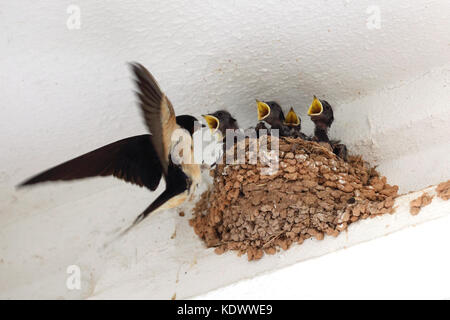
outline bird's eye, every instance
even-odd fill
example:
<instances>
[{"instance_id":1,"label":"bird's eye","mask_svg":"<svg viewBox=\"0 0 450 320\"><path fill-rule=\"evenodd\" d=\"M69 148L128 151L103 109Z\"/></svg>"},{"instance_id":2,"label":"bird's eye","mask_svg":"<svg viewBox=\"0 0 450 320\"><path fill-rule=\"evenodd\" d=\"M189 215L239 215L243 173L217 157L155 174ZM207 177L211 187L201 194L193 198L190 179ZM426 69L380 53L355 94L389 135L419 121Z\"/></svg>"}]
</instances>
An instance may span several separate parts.
<instances>
[{"instance_id":1,"label":"bird's eye","mask_svg":"<svg viewBox=\"0 0 450 320\"><path fill-rule=\"evenodd\" d=\"M221 112L219 112L218 115L220 117L222 117L223 113Z\"/></svg>"}]
</instances>

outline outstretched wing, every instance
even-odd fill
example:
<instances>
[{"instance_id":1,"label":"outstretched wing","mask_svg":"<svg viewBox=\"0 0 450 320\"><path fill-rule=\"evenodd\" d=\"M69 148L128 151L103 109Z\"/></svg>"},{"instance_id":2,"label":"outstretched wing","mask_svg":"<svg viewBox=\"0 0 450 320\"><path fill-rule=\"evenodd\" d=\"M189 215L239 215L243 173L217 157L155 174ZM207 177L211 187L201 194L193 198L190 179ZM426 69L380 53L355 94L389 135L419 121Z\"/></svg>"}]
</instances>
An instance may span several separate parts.
<instances>
[{"instance_id":1,"label":"outstretched wing","mask_svg":"<svg viewBox=\"0 0 450 320\"><path fill-rule=\"evenodd\" d=\"M175 113L171 103L159 87L158 83L145 67L137 63L132 63L131 67L134 74L136 83L138 90L137 94L146 124L153 137L152 142L160 160L163 172L166 177L168 172L169 155L171 148L171 137L174 130L178 127L176 122Z\"/></svg>"},{"instance_id":2,"label":"outstretched wing","mask_svg":"<svg viewBox=\"0 0 450 320\"><path fill-rule=\"evenodd\" d=\"M127 138L114 142L61 164L39 174L20 184L19 187L36 184L42 182L63 180L63 181L79 179L98 176L114 176L127 182L141 186L144 186L153 191L158 187L162 174L162 170L161 165L152 143L152 135L146 134Z\"/></svg>"}]
</instances>

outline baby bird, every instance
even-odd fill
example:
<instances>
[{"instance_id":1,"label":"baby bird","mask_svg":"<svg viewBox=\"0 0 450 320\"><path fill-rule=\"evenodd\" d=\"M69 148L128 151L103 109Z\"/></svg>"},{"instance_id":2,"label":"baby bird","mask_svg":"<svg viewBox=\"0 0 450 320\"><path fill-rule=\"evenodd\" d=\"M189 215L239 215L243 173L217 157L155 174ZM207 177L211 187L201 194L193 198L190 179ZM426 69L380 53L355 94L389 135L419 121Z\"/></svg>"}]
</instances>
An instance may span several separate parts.
<instances>
[{"instance_id":1,"label":"baby bird","mask_svg":"<svg viewBox=\"0 0 450 320\"><path fill-rule=\"evenodd\" d=\"M265 102L257 100L256 99L257 107L258 121L264 121L271 126L272 129L282 129L285 119L285 117L280 105L273 101Z\"/></svg>"},{"instance_id":2,"label":"baby bird","mask_svg":"<svg viewBox=\"0 0 450 320\"><path fill-rule=\"evenodd\" d=\"M308 114L315 125L314 135L313 140L315 141L328 143L331 147L334 153L346 161L347 161L348 157L348 153L347 148L344 144L340 144L339 141L331 141L328 136L328 131L332 124L334 120L334 116L332 107L328 102L324 100L319 100L315 95L312 103L308 110Z\"/></svg>"},{"instance_id":3,"label":"baby bird","mask_svg":"<svg viewBox=\"0 0 450 320\"><path fill-rule=\"evenodd\" d=\"M228 111L223 110L219 110L211 114L202 115L206 122L212 133L218 132L220 135L220 140L224 140L226 137L226 130L231 129L235 130L239 128L237 121Z\"/></svg>"},{"instance_id":4,"label":"baby bird","mask_svg":"<svg viewBox=\"0 0 450 320\"><path fill-rule=\"evenodd\" d=\"M314 140L321 142L330 142L328 135L328 130L331 126L334 120L333 110L331 106L328 102L324 100L319 100L315 95L313 101L309 109L308 114L315 125L314 136Z\"/></svg>"},{"instance_id":5,"label":"baby bird","mask_svg":"<svg viewBox=\"0 0 450 320\"><path fill-rule=\"evenodd\" d=\"M285 130L281 130L287 132L282 132L282 135L298 138L299 137L305 140L307 140L307 136L301 132L301 119L297 115L293 109L292 106L289 112L288 112L286 116L283 125L284 123Z\"/></svg>"},{"instance_id":6,"label":"baby bird","mask_svg":"<svg viewBox=\"0 0 450 320\"><path fill-rule=\"evenodd\" d=\"M256 100L257 103L258 121L260 121L256 127L257 135L259 135L259 130L264 129L268 130L271 129L275 129L279 130L279 136L291 136L291 131L293 132L294 130L286 124L284 114L281 107L278 103L273 101L265 102ZM296 121L292 115L291 117L292 125L297 126L296 122L298 119L295 114ZM270 124L270 128L267 128L264 123Z\"/></svg>"},{"instance_id":7,"label":"baby bird","mask_svg":"<svg viewBox=\"0 0 450 320\"><path fill-rule=\"evenodd\" d=\"M234 142L231 146L227 146L226 139L226 129L238 130L239 128L237 121L228 111L224 110L219 110L211 114L202 115L212 133L213 134L217 133L217 139L222 145L222 154L218 155L216 161L209 165L209 169L213 168L217 164L217 160L223 157L223 152L232 147L236 141L236 137L234 138Z\"/></svg>"}]
</instances>

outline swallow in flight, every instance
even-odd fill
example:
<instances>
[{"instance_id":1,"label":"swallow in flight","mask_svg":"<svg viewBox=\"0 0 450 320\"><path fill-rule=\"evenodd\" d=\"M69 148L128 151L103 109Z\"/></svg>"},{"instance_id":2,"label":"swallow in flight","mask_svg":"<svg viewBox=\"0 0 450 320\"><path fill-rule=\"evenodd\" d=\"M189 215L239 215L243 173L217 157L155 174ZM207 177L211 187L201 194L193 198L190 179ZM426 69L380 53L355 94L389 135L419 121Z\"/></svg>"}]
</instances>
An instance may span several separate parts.
<instances>
[{"instance_id":1,"label":"swallow in flight","mask_svg":"<svg viewBox=\"0 0 450 320\"><path fill-rule=\"evenodd\" d=\"M195 188L201 181L200 167L192 161L174 163L172 155L177 150L188 150L193 148L192 137L194 130L195 117L188 115L181 115L176 117L171 102L161 90L155 79L145 67L137 63L132 63L130 67L135 77L139 105L147 127L151 133L131 137L114 142L56 166L33 177L21 183L20 187L51 181L66 181L99 176L112 176L141 187L145 187L152 191L156 190L163 175L167 187L135 220L128 230L153 212L178 206L182 203L194 192ZM178 139L173 139L174 132Z\"/></svg>"}]
</instances>

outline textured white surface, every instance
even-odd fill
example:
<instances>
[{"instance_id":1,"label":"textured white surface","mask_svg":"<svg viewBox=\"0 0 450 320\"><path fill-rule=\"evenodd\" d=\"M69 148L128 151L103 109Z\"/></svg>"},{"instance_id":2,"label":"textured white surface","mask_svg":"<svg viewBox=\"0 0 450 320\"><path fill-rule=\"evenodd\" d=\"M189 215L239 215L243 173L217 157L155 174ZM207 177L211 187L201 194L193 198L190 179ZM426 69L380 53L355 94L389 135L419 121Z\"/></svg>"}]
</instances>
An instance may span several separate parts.
<instances>
[{"instance_id":1,"label":"textured white surface","mask_svg":"<svg viewBox=\"0 0 450 320\"><path fill-rule=\"evenodd\" d=\"M278 100L285 108L292 105L302 115L304 131L311 133L312 127L305 114L313 94L326 99L334 106L336 121L331 134L347 143L352 151L362 153L406 193L450 178L450 64L450 2L426 0L370 1L171 1L75 1L81 10L81 29L67 30L67 4L56 0L43 2L25 0L0 3L0 151L0 297L88 297L94 290L97 297L113 295L170 298L178 277L182 297L210 290L216 284L190 282L188 275L199 257L189 260L186 254L191 249L205 256L209 255L187 225L187 219L170 212L151 217L133 235L111 251L101 249L120 227L127 225L155 197L146 191L108 178L69 184L58 184L16 192L13 187L24 178L43 169L117 139L145 132L132 92L132 84L126 62L139 60L152 71L174 104L177 113L189 112L197 116L207 111L226 108L238 117L242 126L253 125L255 116L254 98ZM72 264L81 265L83 272L83 290L68 292L65 286L66 268ZM370 5L378 5L381 15L381 29L369 30L366 25L369 15L366 11ZM247 266L246 260L229 256L226 263ZM187 238L170 240L175 227ZM221 258L215 259L201 268L212 269ZM162 275L167 283L151 284ZM177 270L166 269L168 264L179 265ZM171 256L171 262L159 256ZM114 287L117 279L123 285Z\"/></svg>"},{"instance_id":2,"label":"textured white surface","mask_svg":"<svg viewBox=\"0 0 450 320\"><path fill-rule=\"evenodd\" d=\"M274 272L257 277L196 297L196 299L260 299L427 299L450 300L450 277L448 273L450 266L450 257L442 252L448 252L450 218L447 214L447 217L421 224L381 238L374 241L367 242L278 270Z\"/></svg>"},{"instance_id":3,"label":"textured white surface","mask_svg":"<svg viewBox=\"0 0 450 320\"><path fill-rule=\"evenodd\" d=\"M423 193L415 192L396 199L397 212L393 215L386 215L372 219L364 220L350 226L347 232L343 232L336 238L326 236L322 241L311 239L298 246L294 245L287 251L282 251L273 256L266 256L259 261L249 263L245 257L239 258L232 251L218 257L211 249L206 250L194 240L195 236L183 220L176 224L177 238L167 246L176 252L165 249L152 256L131 252L126 248L134 247L142 240L137 237L131 237L116 248L108 271L97 284L96 290L91 299L142 298L172 297L175 292L178 299L188 298L231 283L237 280L256 278L200 297L201 298L248 298L269 297L272 290L281 290L274 297L308 298L308 291L296 292L295 285L300 287L307 277L324 277L321 273L301 275L303 267L301 262L314 258L401 230L409 226L444 217L442 225L449 227L450 201L444 201L434 197L432 204L422 209L419 215L413 217L409 212L409 202ZM437 255L435 262L444 260L446 265L450 265L448 254L441 257L440 253L447 249L449 237L446 233L440 237L433 232L442 231L442 227L426 232L416 232L415 237L438 237L445 241L436 243L429 251ZM394 246L386 252L385 260L379 261L386 265L385 273L386 279L390 277L390 258L398 253L398 246L408 240L408 237L394 236ZM365 256L356 254L350 257L339 257L349 270ZM424 288L418 287L405 292L405 288L398 288L398 297L402 294L406 297L419 296ZM330 279L337 276L341 282L346 279L339 273L335 273L332 265L325 264L321 270L328 269ZM298 277L292 277L292 272L285 273L281 270L273 275L269 272L295 264L292 270L299 271ZM367 255L376 254L378 250L385 250L387 246L382 243L368 248ZM422 258L425 265L435 263L431 254L419 256L424 251L419 251L416 258ZM450 279L445 268L437 267L444 283L450 283ZM444 286L439 292L441 298L447 298L441 294L446 293L450 297L450 291ZM292 284L284 286L277 283L281 279ZM381 292L372 292L373 296L383 297ZM128 255L128 264L123 264L124 255ZM349 297L355 294L350 291L342 293ZM410 255L412 248L405 249L405 255ZM433 187L424 191L434 195ZM156 275L147 274L149 270L157 271ZM363 294L370 296L369 286ZM418 281L423 282L425 277L418 276ZM333 291L329 291L322 296L332 295ZM309 297L321 297L315 293ZM152 261L157 255L159 262ZM416 240L410 245L418 245ZM355 285L356 280L348 280ZM318 285L323 284L319 279ZM394 297L386 294L385 297Z\"/></svg>"}]
</instances>

